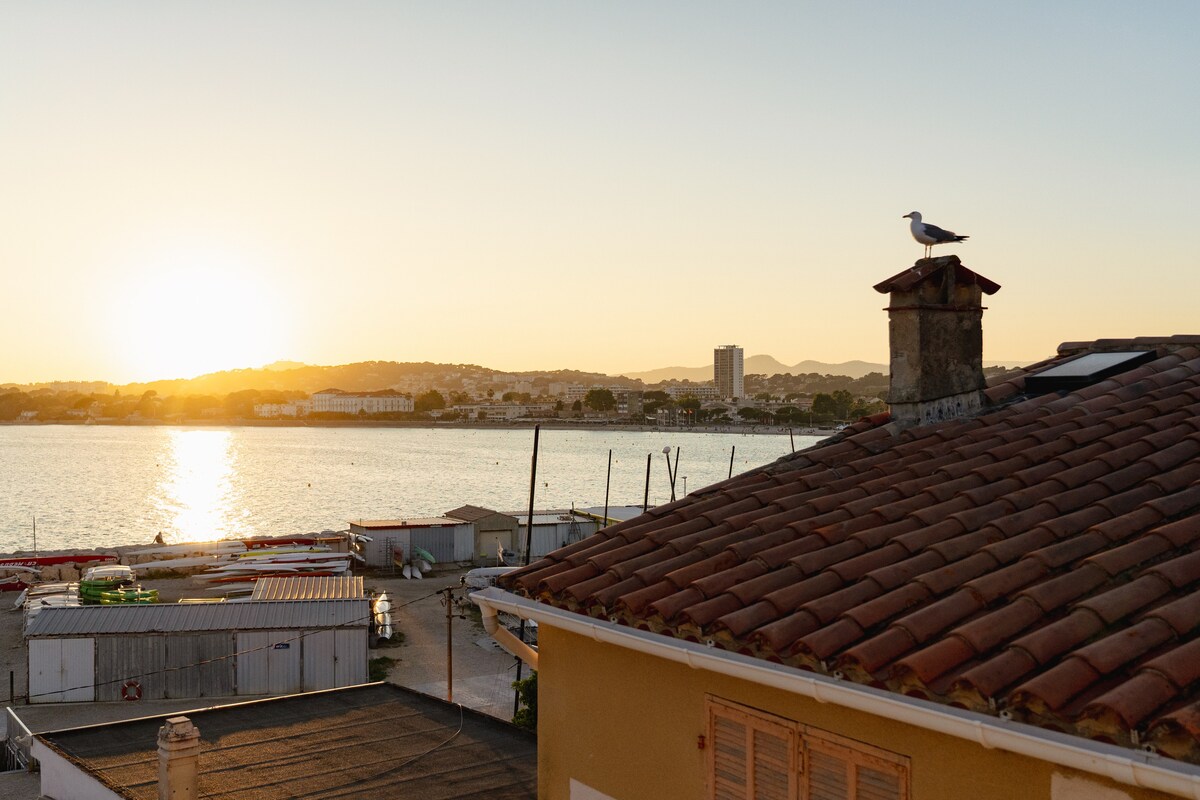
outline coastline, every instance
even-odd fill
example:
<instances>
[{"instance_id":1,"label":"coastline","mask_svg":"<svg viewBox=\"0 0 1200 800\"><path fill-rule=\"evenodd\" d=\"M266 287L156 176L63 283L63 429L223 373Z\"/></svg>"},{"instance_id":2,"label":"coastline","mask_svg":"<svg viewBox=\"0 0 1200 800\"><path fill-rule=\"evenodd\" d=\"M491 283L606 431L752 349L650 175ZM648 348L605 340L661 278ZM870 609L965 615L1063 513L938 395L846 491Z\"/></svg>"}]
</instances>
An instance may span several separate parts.
<instances>
[{"instance_id":1,"label":"coastline","mask_svg":"<svg viewBox=\"0 0 1200 800\"><path fill-rule=\"evenodd\" d=\"M307 427L338 428L397 428L531 430L536 424L547 430L695 433L711 433L753 435L788 435L828 437L837 433L838 429L757 425L711 425L677 426L642 425L621 422L561 420L498 422L465 421L439 422L432 420L326 420L222 419L190 419L186 420L140 420L136 421L114 420L60 420L41 422L0 421L0 426L26 427L59 425L65 426L156 427L253 427L284 428Z\"/></svg>"}]
</instances>

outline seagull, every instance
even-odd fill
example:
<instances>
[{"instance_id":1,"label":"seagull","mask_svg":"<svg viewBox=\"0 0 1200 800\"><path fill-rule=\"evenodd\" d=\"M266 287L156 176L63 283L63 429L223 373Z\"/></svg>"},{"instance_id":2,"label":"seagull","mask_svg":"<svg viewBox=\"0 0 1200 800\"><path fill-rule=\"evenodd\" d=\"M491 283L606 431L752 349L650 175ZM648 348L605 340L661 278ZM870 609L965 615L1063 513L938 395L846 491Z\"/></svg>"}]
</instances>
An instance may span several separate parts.
<instances>
[{"instance_id":1,"label":"seagull","mask_svg":"<svg viewBox=\"0 0 1200 800\"><path fill-rule=\"evenodd\" d=\"M901 218L911 218L910 229L914 239L925 246L925 258L930 257L932 246L944 243L960 242L966 240L969 236L956 234L931 224L922 222L921 212L913 211Z\"/></svg>"}]
</instances>

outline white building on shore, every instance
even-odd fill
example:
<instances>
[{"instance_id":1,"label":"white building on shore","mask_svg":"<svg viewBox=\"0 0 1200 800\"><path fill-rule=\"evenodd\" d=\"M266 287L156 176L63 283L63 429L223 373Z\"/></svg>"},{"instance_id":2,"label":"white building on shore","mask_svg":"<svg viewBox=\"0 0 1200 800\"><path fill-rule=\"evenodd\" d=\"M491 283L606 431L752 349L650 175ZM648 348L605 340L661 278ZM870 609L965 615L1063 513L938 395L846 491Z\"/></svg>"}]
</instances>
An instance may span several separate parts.
<instances>
[{"instance_id":1,"label":"white building on shore","mask_svg":"<svg viewBox=\"0 0 1200 800\"><path fill-rule=\"evenodd\" d=\"M352 393L333 388L312 394L312 413L343 413L354 414L363 413L367 414L405 412L412 412L414 408L414 401L412 397L392 389L363 393Z\"/></svg>"},{"instance_id":2,"label":"white building on shore","mask_svg":"<svg viewBox=\"0 0 1200 800\"><path fill-rule=\"evenodd\" d=\"M703 384L687 384L685 385L677 385L666 387L665 392L673 399L679 399L690 396L702 400L714 400L721 399L722 395L716 386Z\"/></svg>"},{"instance_id":3,"label":"white building on shore","mask_svg":"<svg viewBox=\"0 0 1200 800\"><path fill-rule=\"evenodd\" d=\"M272 418L289 417L293 418L307 416L312 410L312 400L297 400L289 403L271 403L255 404L254 409L255 416L261 418Z\"/></svg>"},{"instance_id":4,"label":"white building on shore","mask_svg":"<svg viewBox=\"0 0 1200 800\"><path fill-rule=\"evenodd\" d=\"M554 403L478 403L474 404L455 404L452 409L468 419L481 419L491 421L499 420L504 421L523 418L552 416L555 409Z\"/></svg>"}]
</instances>

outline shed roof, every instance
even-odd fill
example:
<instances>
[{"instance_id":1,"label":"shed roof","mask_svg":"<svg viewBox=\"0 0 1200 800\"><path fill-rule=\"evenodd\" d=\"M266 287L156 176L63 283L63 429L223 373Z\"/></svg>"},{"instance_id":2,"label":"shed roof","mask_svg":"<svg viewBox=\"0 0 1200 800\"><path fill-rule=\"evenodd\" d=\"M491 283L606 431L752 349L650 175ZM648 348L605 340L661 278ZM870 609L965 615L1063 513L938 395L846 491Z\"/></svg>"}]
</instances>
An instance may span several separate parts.
<instances>
[{"instance_id":1,"label":"shed roof","mask_svg":"<svg viewBox=\"0 0 1200 800\"><path fill-rule=\"evenodd\" d=\"M490 509L469 505L465 505L447 512L445 516L468 522L476 522L491 517L503 517L511 519L510 515Z\"/></svg>"},{"instance_id":2,"label":"shed roof","mask_svg":"<svg viewBox=\"0 0 1200 800\"><path fill-rule=\"evenodd\" d=\"M260 578L255 584L251 600L257 601L280 600L355 599L364 597L363 577L349 575L317 576L291 575L291 576Z\"/></svg>"},{"instance_id":3,"label":"shed roof","mask_svg":"<svg viewBox=\"0 0 1200 800\"><path fill-rule=\"evenodd\" d=\"M183 712L200 731L199 796L203 798L308 798L387 797L523 799L536 796L536 737L504 722L391 684L367 685ZM123 797L150 800L157 798L157 734L165 719L180 712L38 735L41 741Z\"/></svg>"},{"instance_id":4,"label":"shed roof","mask_svg":"<svg viewBox=\"0 0 1200 800\"><path fill-rule=\"evenodd\" d=\"M1052 358L985 390L990 405L977 416L902 430L884 414L860 421L824 442L594 534L500 580L501 585L564 609L905 693L992 714L1003 710L1019 720L1127 745L1148 743L1166 755L1200 763L1200 335L1150 340L1102 340L1096 350L1151 348L1156 359L1073 392L1027 393L1024 377L1090 348L1074 342Z\"/></svg>"},{"instance_id":5,"label":"shed roof","mask_svg":"<svg viewBox=\"0 0 1200 800\"><path fill-rule=\"evenodd\" d=\"M533 517L535 526L540 525L555 525L563 523L569 523L577 518L573 516L571 510L539 510L535 509ZM504 512L506 516L510 516L517 520L519 526L525 526L528 515L528 511Z\"/></svg>"},{"instance_id":6,"label":"shed roof","mask_svg":"<svg viewBox=\"0 0 1200 800\"><path fill-rule=\"evenodd\" d=\"M384 520L358 520L351 522L353 526L369 530L392 529L422 528L433 527L452 527L463 524L463 520L444 517L422 518L418 517Z\"/></svg>"},{"instance_id":7,"label":"shed roof","mask_svg":"<svg viewBox=\"0 0 1200 800\"><path fill-rule=\"evenodd\" d=\"M126 605L43 608L30 623L27 633L29 637L53 636L57 637L175 632L307 629L338 627L366 627L370 619L369 600L361 599L290 600L228 603Z\"/></svg>"}]
</instances>

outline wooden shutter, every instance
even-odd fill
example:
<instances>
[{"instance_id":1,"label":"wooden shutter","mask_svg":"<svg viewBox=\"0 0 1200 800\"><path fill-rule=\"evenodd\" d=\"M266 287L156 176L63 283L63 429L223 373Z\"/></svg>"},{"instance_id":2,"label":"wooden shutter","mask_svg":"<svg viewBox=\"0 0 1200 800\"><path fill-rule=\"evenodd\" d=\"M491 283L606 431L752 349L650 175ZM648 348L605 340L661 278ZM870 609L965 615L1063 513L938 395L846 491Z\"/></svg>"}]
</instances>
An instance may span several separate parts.
<instances>
[{"instance_id":1,"label":"wooden shutter","mask_svg":"<svg viewBox=\"0 0 1200 800\"><path fill-rule=\"evenodd\" d=\"M749 708L735 705L710 697L707 701L708 717L708 795L711 800L909 800L908 758L875 747Z\"/></svg>"},{"instance_id":2,"label":"wooden shutter","mask_svg":"<svg viewBox=\"0 0 1200 800\"><path fill-rule=\"evenodd\" d=\"M804 738L806 769L806 800L908 800L908 774L907 759L867 745L833 736L806 731Z\"/></svg>"},{"instance_id":3,"label":"wooden shutter","mask_svg":"<svg viewBox=\"0 0 1200 800\"><path fill-rule=\"evenodd\" d=\"M709 700L709 777L710 796L715 800L796 800L798 796L799 761L798 732L795 723Z\"/></svg>"}]
</instances>

